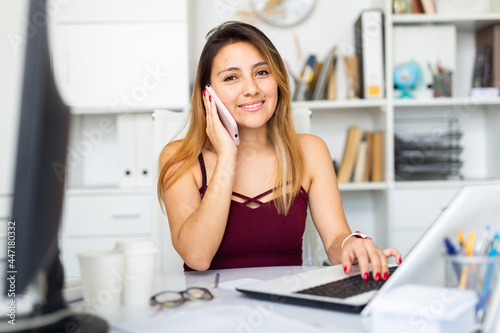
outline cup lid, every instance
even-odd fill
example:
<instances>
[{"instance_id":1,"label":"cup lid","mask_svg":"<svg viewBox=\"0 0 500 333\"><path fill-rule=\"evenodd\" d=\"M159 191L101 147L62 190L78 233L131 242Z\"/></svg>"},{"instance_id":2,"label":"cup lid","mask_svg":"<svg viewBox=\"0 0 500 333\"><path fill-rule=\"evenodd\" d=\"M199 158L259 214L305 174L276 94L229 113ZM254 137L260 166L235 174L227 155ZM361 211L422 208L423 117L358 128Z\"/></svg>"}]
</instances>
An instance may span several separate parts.
<instances>
[{"instance_id":1,"label":"cup lid","mask_svg":"<svg viewBox=\"0 0 500 333\"><path fill-rule=\"evenodd\" d=\"M120 240L116 242L114 250L120 252L127 254L148 254L157 253L158 250L154 243L152 239L128 239L126 240Z\"/></svg>"}]
</instances>

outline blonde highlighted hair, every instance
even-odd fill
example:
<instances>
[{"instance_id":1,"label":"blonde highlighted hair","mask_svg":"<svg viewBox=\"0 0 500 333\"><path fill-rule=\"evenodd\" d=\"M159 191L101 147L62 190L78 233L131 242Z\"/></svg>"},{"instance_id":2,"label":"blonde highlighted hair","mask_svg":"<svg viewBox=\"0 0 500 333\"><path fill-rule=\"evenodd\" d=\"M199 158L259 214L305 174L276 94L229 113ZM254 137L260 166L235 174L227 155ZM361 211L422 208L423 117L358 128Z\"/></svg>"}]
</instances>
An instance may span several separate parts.
<instances>
[{"instance_id":1,"label":"blonde highlighted hair","mask_svg":"<svg viewBox=\"0 0 500 333\"><path fill-rule=\"evenodd\" d=\"M209 84L213 61L218 52L226 45L238 42L249 42L260 52L267 62L271 72L278 84L278 100L275 112L267 123L268 137L274 148L277 158L275 169L275 192L274 203L280 215L287 215L295 197L299 194L304 170L303 154L296 131L293 125L293 121L287 72L280 54L264 33L252 25L240 22L232 21L223 24L211 30L207 35L207 41L201 54L192 95L189 116L189 127L184 139L180 140L175 152L160 167L157 188L158 199L163 208L164 191L173 185L179 178L196 160L203 149L211 145L206 133L206 112L202 99L202 92L205 85ZM172 167L178 164L177 168Z\"/></svg>"}]
</instances>

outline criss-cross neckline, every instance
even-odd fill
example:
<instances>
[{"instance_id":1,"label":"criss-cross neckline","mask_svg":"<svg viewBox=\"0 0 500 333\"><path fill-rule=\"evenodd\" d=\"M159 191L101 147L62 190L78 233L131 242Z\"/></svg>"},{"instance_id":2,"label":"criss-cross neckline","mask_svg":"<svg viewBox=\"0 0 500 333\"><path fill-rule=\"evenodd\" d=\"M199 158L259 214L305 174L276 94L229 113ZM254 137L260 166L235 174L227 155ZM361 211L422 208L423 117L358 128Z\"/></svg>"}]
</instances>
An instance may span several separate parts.
<instances>
[{"instance_id":1,"label":"criss-cross neckline","mask_svg":"<svg viewBox=\"0 0 500 333\"><path fill-rule=\"evenodd\" d=\"M232 191L232 196L245 200L242 202L232 199L230 200L236 203L253 210L263 206L267 204L272 200L265 202L258 200L268 195L274 191L274 189L270 189L266 191L253 197L249 197L249 196L238 193L239 192ZM207 181L207 175L206 168L204 160L202 153L200 153L199 157L198 157L201 169L202 175L202 186L199 191L203 194L208 186ZM259 205L254 208L248 206L253 203Z\"/></svg>"}]
</instances>

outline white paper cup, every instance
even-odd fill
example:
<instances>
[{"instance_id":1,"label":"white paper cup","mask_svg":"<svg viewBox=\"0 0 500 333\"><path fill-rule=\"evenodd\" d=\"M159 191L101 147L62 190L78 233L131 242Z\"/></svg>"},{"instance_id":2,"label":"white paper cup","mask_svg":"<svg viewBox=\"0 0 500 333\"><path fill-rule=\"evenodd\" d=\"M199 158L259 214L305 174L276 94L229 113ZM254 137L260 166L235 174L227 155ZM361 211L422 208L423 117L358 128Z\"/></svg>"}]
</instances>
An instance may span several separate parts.
<instances>
[{"instance_id":1,"label":"white paper cup","mask_svg":"<svg viewBox=\"0 0 500 333\"><path fill-rule=\"evenodd\" d=\"M151 239L143 239L141 240L123 240L117 242L114 251L125 254L125 278L123 282L122 303L126 305L140 305L149 304L149 300L153 293L155 272L156 270L156 258L158 250Z\"/></svg>"},{"instance_id":2,"label":"white paper cup","mask_svg":"<svg viewBox=\"0 0 500 333\"><path fill-rule=\"evenodd\" d=\"M124 276L124 260L125 258L123 254L115 251L93 251L78 254L79 264L81 273L84 301L86 309L97 313L108 313L116 311L120 308Z\"/></svg>"}]
</instances>

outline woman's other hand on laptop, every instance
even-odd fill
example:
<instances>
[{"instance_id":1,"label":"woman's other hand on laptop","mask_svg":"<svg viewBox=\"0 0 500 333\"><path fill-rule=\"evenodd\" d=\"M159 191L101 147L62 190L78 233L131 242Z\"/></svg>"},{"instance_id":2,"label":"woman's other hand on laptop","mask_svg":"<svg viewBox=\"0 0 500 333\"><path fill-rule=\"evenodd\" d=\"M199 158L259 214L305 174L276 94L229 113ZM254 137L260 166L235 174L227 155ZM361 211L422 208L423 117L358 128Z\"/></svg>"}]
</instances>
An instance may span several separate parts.
<instances>
[{"instance_id":1,"label":"woman's other hand on laptop","mask_svg":"<svg viewBox=\"0 0 500 333\"><path fill-rule=\"evenodd\" d=\"M341 253L340 260L346 274L350 273L353 265L357 263L359 266L363 280L368 281L369 279L370 269L369 265L371 262L372 270L372 275L374 280L378 281L382 279L387 280L389 276L388 263L388 258L395 257L396 262L399 264L403 261L400 252L394 248L388 248L384 250L379 249L373 242L372 239L361 233L356 232L346 237L341 248Z\"/></svg>"}]
</instances>

